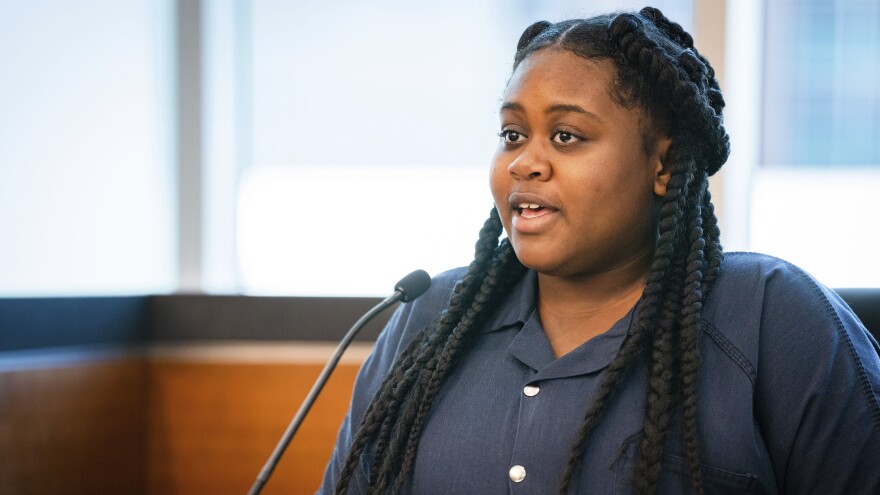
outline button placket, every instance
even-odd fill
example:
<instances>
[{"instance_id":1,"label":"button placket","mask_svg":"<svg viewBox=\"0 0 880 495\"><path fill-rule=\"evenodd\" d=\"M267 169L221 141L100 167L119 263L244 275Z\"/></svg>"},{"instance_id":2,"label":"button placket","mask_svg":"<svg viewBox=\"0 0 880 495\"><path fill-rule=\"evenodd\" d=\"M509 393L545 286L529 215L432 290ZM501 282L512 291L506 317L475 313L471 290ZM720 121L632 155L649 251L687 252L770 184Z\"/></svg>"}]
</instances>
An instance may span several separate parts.
<instances>
[{"instance_id":1,"label":"button placket","mask_svg":"<svg viewBox=\"0 0 880 495\"><path fill-rule=\"evenodd\" d=\"M508 473L509 479L514 483L520 483L524 481L526 477L526 471L525 467L519 464L516 464L511 467ZM527 384L522 389L524 396L529 397L535 397L540 391L540 387L536 384Z\"/></svg>"}]
</instances>

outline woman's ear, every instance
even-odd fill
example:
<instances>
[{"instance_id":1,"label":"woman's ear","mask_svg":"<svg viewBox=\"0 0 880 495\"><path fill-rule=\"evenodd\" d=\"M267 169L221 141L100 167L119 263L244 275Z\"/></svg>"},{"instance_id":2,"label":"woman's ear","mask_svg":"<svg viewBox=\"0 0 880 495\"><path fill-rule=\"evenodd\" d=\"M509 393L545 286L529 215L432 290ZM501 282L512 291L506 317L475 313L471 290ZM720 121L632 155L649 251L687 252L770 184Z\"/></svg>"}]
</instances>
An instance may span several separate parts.
<instances>
[{"instance_id":1,"label":"woman's ear","mask_svg":"<svg viewBox=\"0 0 880 495\"><path fill-rule=\"evenodd\" d=\"M658 138L655 149L656 151L653 158L656 161L654 173L654 193L660 197L665 197L667 189L667 185L671 175L670 169L667 165L667 154L672 142L669 137Z\"/></svg>"}]
</instances>

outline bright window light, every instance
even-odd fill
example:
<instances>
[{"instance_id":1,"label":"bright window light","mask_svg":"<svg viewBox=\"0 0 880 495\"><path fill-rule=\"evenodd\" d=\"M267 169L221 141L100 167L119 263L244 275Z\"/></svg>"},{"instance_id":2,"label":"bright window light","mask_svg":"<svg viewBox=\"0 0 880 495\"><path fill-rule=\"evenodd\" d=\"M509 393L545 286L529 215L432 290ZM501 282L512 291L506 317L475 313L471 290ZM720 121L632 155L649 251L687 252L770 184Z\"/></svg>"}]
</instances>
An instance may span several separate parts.
<instances>
[{"instance_id":1,"label":"bright window light","mask_svg":"<svg viewBox=\"0 0 880 495\"><path fill-rule=\"evenodd\" d=\"M880 218L880 171L864 169L841 173L840 169L796 169L775 168L762 170L756 177L752 199L751 238L753 250L777 256L799 265L830 287L876 287L880 278L880 263L876 262L877 247L880 243L880 233L872 219Z\"/></svg>"},{"instance_id":2,"label":"bright window light","mask_svg":"<svg viewBox=\"0 0 880 495\"><path fill-rule=\"evenodd\" d=\"M432 274L471 262L479 230L492 205L488 184L489 157L497 144L499 99L510 72L516 44L524 28L538 19L559 19L642 5L630 0L523 2L455 0L424 3L403 0L350 2L342 10L333 2L241 2L229 13L228 44L216 44L223 36L209 37L220 57L236 56L226 77L231 81L215 94L227 93L229 126L225 132L208 131L209 177L235 177L236 183L213 180L210 211L217 213L211 225L227 226L228 238L212 235L206 244L211 291L233 290L250 294L358 296L388 294L399 277L419 267ZM658 7L690 29L692 8L691 0L661 0ZM235 273L215 284L216 268L227 255L238 262ZM234 204L237 210L235 223L223 215ZM211 114L211 127L224 121Z\"/></svg>"},{"instance_id":3,"label":"bright window light","mask_svg":"<svg viewBox=\"0 0 880 495\"><path fill-rule=\"evenodd\" d=\"M325 167L319 170L305 170L299 167L274 167L260 166L243 178L238 209L238 252L244 293L260 295L371 296L388 295L397 279L419 267L434 275L444 270L468 264L473 258L473 246L492 205L488 184L488 168L436 167Z\"/></svg>"},{"instance_id":4,"label":"bright window light","mask_svg":"<svg viewBox=\"0 0 880 495\"><path fill-rule=\"evenodd\" d=\"M0 296L13 297L130 294L173 291L175 284L174 181L172 121L173 52L171 48L174 22L172 2L95 0L74 3L57 1L14 2L0 0L0 234Z\"/></svg>"}]
</instances>

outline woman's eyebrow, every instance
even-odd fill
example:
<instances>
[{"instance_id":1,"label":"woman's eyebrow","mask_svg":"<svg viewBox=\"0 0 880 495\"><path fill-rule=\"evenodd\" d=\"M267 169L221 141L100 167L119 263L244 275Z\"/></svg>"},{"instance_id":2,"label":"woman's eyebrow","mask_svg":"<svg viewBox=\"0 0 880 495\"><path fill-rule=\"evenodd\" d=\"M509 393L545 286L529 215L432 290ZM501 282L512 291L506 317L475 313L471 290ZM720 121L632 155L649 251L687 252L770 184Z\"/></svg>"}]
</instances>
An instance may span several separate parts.
<instances>
[{"instance_id":1,"label":"woman's eyebrow","mask_svg":"<svg viewBox=\"0 0 880 495\"><path fill-rule=\"evenodd\" d=\"M554 104L545 109L545 114L558 113L577 113L582 114L590 118L600 121L602 120L600 117L593 113L588 111L577 105L571 104Z\"/></svg>"},{"instance_id":2,"label":"woman's eyebrow","mask_svg":"<svg viewBox=\"0 0 880 495\"><path fill-rule=\"evenodd\" d=\"M560 113L576 113L581 114L598 121L603 121L600 117L592 112L588 111L577 105L571 104L564 104L560 103L551 105L545 109L545 114ZM500 111L512 111L521 113L525 113L525 109L521 104L514 102L505 102L500 106Z\"/></svg>"},{"instance_id":3,"label":"woman's eyebrow","mask_svg":"<svg viewBox=\"0 0 880 495\"><path fill-rule=\"evenodd\" d=\"M521 104L513 102L504 102L501 106L499 110L502 111L512 111L516 112L525 113L525 109Z\"/></svg>"}]
</instances>

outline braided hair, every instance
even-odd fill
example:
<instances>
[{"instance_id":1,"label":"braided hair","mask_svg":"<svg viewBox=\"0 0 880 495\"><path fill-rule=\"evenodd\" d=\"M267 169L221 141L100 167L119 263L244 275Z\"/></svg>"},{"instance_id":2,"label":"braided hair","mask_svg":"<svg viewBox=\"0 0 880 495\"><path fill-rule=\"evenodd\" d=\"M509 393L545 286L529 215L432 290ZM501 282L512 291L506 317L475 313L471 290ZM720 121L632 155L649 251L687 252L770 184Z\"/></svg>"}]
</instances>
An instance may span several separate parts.
<instances>
[{"instance_id":1,"label":"braided hair","mask_svg":"<svg viewBox=\"0 0 880 495\"><path fill-rule=\"evenodd\" d=\"M656 244L633 331L607 369L602 384L585 414L560 481L559 494L569 493L591 435L622 378L640 358L648 362L648 382L643 431L634 476L638 493L657 493L667 435L676 408L680 406L687 460L694 492L703 493L697 430L698 327L702 306L723 262L719 234L707 181L727 159L730 144L720 115L724 104L711 64L695 50L691 36L653 7L638 12L553 23L541 21L529 26L519 38L513 70L533 52L550 47L566 50L587 59L612 61L616 69L610 93L616 103L626 108L640 108L652 127L644 132L643 146L650 146L649 132L661 132L672 140L666 157L670 175L657 222ZM475 257L461 280L455 285L448 307L405 348L382 383L358 426L336 486L336 494L344 494L362 455L372 455L369 494L399 493L412 469L423 426L445 378L466 353L491 312L526 271L507 239L499 240L503 228L497 210L493 209L481 230L475 249Z\"/></svg>"}]
</instances>

